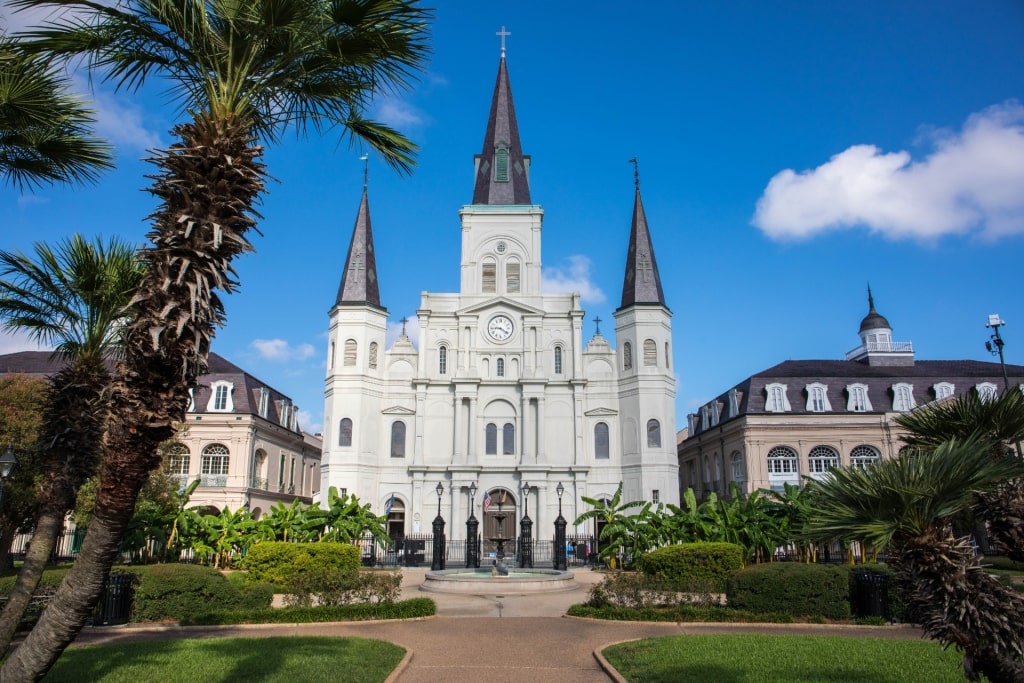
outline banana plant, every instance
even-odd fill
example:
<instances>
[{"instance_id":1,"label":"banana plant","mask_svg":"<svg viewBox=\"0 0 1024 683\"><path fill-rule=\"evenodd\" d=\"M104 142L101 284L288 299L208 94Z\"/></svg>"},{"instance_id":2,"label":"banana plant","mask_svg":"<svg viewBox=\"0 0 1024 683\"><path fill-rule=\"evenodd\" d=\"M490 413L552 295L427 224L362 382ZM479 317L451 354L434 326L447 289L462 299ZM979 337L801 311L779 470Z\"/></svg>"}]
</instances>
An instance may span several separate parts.
<instances>
[{"instance_id":1,"label":"banana plant","mask_svg":"<svg viewBox=\"0 0 1024 683\"><path fill-rule=\"evenodd\" d=\"M645 501L640 500L623 503L622 498L623 485L621 481L616 491L612 498L607 501L581 496L582 501L590 505L592 509L584 512L577 517L573 524L577 526L591 519L595 519L604 524L599 538L601 542L599 557L612 568L616 568L616 558L620 555L623 547L632 544L626 534L632 523L627 511L645 505Z\"/></svg>"},{"instance_id":2,"label":"banana plant","mask_svg":"<svg viewBox=\"0 0 1024 683\"><path fill-rule=\"evenodd\" d=\"M235 556L243 555L253 540L252 533L256 525L249 513L243 507L232 512L227 506L217 515L205 515L201 518L202 540L201 546L206 552L213 555L215 568L228 567Z\"/></svg>"}]
</instances>

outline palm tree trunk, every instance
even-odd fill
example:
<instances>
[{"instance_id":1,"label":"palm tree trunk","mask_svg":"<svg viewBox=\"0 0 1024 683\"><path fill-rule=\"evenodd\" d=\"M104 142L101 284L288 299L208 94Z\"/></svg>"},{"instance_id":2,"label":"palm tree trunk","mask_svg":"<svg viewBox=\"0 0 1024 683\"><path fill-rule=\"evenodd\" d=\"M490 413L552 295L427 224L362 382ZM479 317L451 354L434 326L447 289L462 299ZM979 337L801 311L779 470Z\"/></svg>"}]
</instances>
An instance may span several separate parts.
<instances>
[{"instance_id":1,"label":"palm tree trunk","mask_svg":"<svg viewBox=\"0 0 1024 683\"><path fill-rule=\"evenodd\" d=\"M63 526L64 514L52 510L41 512L36 521L36 526L26 554L23 566L19 573L14 587L0 615L0 653L6 652L22 618L40 581L43 572L55 547L57 538Z\"/></svg>"}]
</instances>

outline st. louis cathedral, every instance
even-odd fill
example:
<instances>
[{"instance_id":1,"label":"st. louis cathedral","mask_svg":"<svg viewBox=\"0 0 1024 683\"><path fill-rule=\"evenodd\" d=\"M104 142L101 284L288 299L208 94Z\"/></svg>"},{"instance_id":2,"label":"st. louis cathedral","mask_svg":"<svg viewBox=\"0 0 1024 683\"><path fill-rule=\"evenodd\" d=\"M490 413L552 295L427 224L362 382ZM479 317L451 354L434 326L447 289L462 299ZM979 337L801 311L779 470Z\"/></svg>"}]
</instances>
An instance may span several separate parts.
<instances>
[{"instance_id":1,"label":"st. louis cathedral","mask_svg":"<svg viewBox=\"0 0 1024 683\"><path fill-rule=\"evenodd\" d=\"M622 481L624 499L679 503L671 315L665 301L651 237L637 184L625 260L621 304L615 312L614 346L598 332L584 343L580 294L545 294L541 289L543 209L533 202L529 178L531 157L523 153L503 49L481 151L476 157L472 202L460 208L462 233L460 292L421 294L416 343L404 334L385 349L387 310L380 298L368 195L364 189L330 322L325 397L325 420L321 499L331 486L371 503L378 514L388 512L390 534L428 532L439 507L448 524L448 538L463 538L472 504L479 519L484 496L515 519L525 511L533 518L538 537L547 537L560 508L556 488L563 484L562 510L569 522L588 507L579 497L610 499ZM400 247L391 240L383 259L401 259ZM483 536L493 535L493 518L483 515ZM622 244L626 246L624 205Z\"/></svg>"}]
</instances>

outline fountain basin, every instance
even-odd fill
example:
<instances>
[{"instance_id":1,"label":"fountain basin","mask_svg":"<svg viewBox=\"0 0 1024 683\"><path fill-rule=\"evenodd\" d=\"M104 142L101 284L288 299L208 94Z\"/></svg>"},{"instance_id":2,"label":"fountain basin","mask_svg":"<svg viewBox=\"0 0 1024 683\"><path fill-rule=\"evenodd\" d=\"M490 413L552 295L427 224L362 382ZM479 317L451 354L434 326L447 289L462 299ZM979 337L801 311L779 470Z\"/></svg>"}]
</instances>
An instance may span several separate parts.
<instances>
[{"instance_id":1,"label":"fountain basin","mask_svg":"<svg viewBox=\"0 0 1024 683\"><path fill-rule=\"evenodd\" d=\"M549 569L510 569L508 576L493 576L490 567L477 569L462 568L431 571L426 574L421 590L435 592L474 594L510 594L567 591L579 587L572 572Z\"/></svg>"}]
</instances>

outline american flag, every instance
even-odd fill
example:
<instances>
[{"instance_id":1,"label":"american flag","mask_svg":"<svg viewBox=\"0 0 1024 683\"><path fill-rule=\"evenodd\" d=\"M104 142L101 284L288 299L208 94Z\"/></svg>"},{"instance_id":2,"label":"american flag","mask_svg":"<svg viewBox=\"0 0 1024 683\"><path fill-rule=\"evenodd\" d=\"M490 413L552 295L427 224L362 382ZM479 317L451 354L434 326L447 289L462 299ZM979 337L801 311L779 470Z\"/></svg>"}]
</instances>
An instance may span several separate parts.
<instances>
[{"instance_id":1,"label":"american flag","mask_svg":"<svg viewBox=\"0 0 1024 683\"><path fill-rule=\"evenodd\" d=\"M489 491L484 494L482 505L483 512L486 514L490 508L491 502L491 497Z\"/></svg>"}]
</instances>

